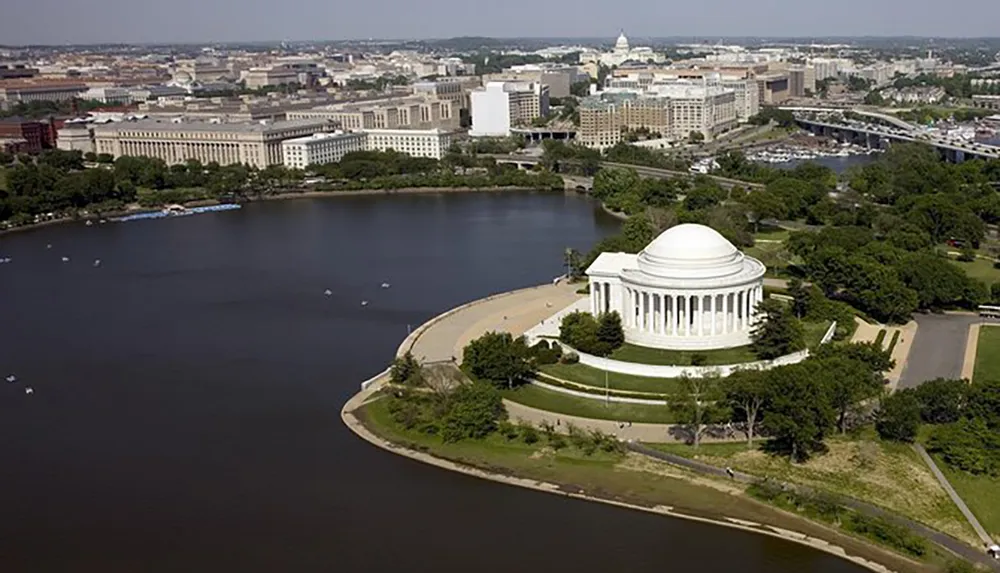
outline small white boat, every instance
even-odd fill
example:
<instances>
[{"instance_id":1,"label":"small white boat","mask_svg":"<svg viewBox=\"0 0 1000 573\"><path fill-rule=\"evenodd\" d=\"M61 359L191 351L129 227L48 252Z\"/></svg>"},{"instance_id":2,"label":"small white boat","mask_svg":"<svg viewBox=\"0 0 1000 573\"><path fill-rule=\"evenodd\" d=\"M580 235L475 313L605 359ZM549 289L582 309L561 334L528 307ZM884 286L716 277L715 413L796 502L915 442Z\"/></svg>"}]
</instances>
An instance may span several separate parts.
<instances>
[{"instance_id":1,"label":"small white boat","mask_svg":"<svg viewBox=\"0 0 1000 573\"><path fill-rule=\"evenodd\" d=\"M361 306L365 307L366 306L370 303L366 300L362 300L364 301L361 301Z\"/></svg>"},{"instance_id":2,"label":"small white boat","mask_svg":"<svg viewBox=\"0 0 1000 573\"><path fill-rule=\"evenodd\" d=\"M381 284L381 288L386 289L390 288L390 283L384 282Z\"/></svg>"},{"instance_id":3,"label":"small white boat","mask_svg":"<svg viewBox=\"0 0 1000 573\"><path fill-rule=\"evenodd\" d=\"M87 220L85 224L87 226L91 226L93 225L93 221L91 220Z\"/></svg>"},{"instance_id":4,"label":"small white boat","mask_svg":"<svg viewBox=\"0 0 1000 573\"><path fill-rule=\"evenodd\" d=\"M333 294L331 290L330 289L326 289L324 292L325 297L326 296L330 296Z\"/></svg>"},{"instance_id":5,"label":"small white boat","mask_svg":"<svg viewBox=\"0 0 1000 573\"><path fill-rule=\"evenodd\" d=\"M25 390L25 394L27 394L29 395L34 393L34 391L32 387L26 387Z\"/></svg>"},{"instance_id":6,"label":"small white boat","mask_svg":"<svg viewBox=\"0 0 1000 573\"><path fill-rule=\"evenodd\" d=\"M16 382L17 379L16 376L12 375L8 375L5 379L7 383L12 383Z\"/></svg>"},{"instance_id":7,"label":"small white boat","mask_svg":"<svg viewBox=\"0 0 1000 573\"><path fill-rule=\"evenodd\" d=\"M95 259L93 263L93 266L96 267L100 266L101 262L101 260L99 259Z\"/></svg>"},{"instance_id":8,"label":"small white boat","mask_svg":"<svg viewBox=\"0 0 1000 573\"><path fill-rule=\"evenodd\" d=\"M46 249L51 249L52 247L52 245L51 244L47 244L46 247Z\"/></svg>"},{"instance_id":9,"label":"small white boat","mask_svg":"<svg viewBox=\"0 0 1000 573\"><path fill-rule=\"evenodd\" d=\"M107 222L106 219L100 219L99 223L101 224L105 224Z\"/></svg>"},{"instance_id":10,"label":"small white boat","mask_svg":"<svg viewBox=\"0 0 1000 573\"><path fill-rule=\"evenodd\" d=\"M68 257L64 256L61 259L61 261L65 263L68 262L69 262L70 259Z\"/></svg>"}]
</instances>

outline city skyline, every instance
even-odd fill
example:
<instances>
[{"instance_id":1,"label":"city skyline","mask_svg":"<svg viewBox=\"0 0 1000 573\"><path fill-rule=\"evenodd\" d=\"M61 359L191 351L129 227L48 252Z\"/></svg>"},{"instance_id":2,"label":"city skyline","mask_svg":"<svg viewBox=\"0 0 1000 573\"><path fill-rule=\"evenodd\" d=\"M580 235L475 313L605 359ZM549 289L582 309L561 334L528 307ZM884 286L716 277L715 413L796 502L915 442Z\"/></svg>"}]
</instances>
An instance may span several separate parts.
<instances>
[{"instance_id":1,"label":"city skyline","mask_svg":"<svg viewBox=\"0 0 1000 573\"><path fill-rule=\"evenodd\" d=\"M279 41L446 38L460 36L565 38L614 37L621 28L633 37L866 37L990 37L999 34L993 23L1000 20L1000 2L975 0L962 6L966 11L943 11L927 0L886 0L876 3L859 0L846 0L835 5L812 2L807 5L791 0L770 0L765 7L736 0L717 0L710 11L699 5L665 5L645 0L623 11L617 5L601 2L570 2L563 0L540 4L523 0L476 6L456 0L430 0L411 4L396 0L372 0L363 4L334 5L312 0L292 0L281 3L223 0L182 0L139 7L124 0L92 0L86 12L74 13L72 18L52 18L68 8L64 0L40 0L12 5L0 20L0 42L6 45L128 43L200 43L254 41Z\"/></svg>"}]
</instances>

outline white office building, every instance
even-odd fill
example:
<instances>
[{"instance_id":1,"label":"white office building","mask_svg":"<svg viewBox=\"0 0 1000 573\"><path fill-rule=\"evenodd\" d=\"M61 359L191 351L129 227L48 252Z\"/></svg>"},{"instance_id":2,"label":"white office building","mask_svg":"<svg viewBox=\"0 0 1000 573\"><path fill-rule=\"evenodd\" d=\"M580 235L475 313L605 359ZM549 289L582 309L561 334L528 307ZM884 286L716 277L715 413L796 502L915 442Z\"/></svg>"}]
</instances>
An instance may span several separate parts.
<instances>
[{"instance_id":1,"label":"white office building","mask_svg":"<svg viewBox=\"0 0 1000 573\"><path fill-rule=\"evenodd\" d=\"M374 129L364 130L366 137L365 145L367 150L385 151L390 150L408 154L414 157L424 157L436 159L442 159L451 145L453 133L439 128L420 130L394 129Z\"/></svg>"},{"instance_id":2,"label":"white office building","mask_svg":"<svg viewBox=\"0 0 1000 573\"><path fill-rule=\"evenodd\" d=\"M340 161L345 154L366 149L367 135L362 132L349 132L337 131L330 133L318 133L308 136L286 140L282 142L282 149L283 165L288 168L303 169L310 165L326 164Z\"/></svg>"},{"instance_id":3,"label":"white office building","mask_svg":"<svg viewBox=\"0 0 1000 573\"><path fill-rule=\"evenodd\" d=\"M548 115L549 95L548 87L535 82L512 82L498 81L487 83L483 88L473 91L470 96L471 104L472 126L469 135L475 137L504 137L509 135L512 127L529 125L534 119Z\"/></svg>"}]
</instances>

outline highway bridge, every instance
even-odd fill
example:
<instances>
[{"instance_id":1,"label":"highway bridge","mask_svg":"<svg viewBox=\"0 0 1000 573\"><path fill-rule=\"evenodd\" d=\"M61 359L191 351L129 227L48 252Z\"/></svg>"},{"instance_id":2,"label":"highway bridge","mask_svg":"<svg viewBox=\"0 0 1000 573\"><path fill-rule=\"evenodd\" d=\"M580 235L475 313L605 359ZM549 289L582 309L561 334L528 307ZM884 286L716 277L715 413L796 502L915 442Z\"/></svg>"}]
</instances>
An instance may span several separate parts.
<instances>
[{"instance_id":1,"label":"highway bridge","mask_svg":"<svg viewBox=\"0 0 1000 573\"><path fill-rule=\"evenodd\" d=\"M600 163L601 167L628 169L633 169L641 176L650 178L671 179L681 177L692 177L699 174L683 171L679 171L636 165L604 161ZM499 164L515 164L521 169L530 169L542 162L541 157L524 155L489 155ZM712 175L704 175L717 182L724 190L737 186L745 188L763 188L765 185ZM578 176L573 179L580 180ZM571 161L564 161L564 163L573 162Z\"/></svg>"},{"instance_id":2,"label":"highway bridge","mask_svg":"<svg viewBox=\"0 0 1000 573\"><path fill-rule=\"evenodd\" d=\"M876 148L882 148L894 141L923 143L937 148L949 161L958 162L973 158L992 159L1000 159L1000 147L965 141L955 138L948 138L923 132L918 127L890 115L866 110L850 110L855 114L890 124L889 126L838 119L832 116L833 110L826 108L784 108L795 113L797 125L811 132ZM826 113L826 117L813 117L818 113Z\"/></svg>"}]
</instances>

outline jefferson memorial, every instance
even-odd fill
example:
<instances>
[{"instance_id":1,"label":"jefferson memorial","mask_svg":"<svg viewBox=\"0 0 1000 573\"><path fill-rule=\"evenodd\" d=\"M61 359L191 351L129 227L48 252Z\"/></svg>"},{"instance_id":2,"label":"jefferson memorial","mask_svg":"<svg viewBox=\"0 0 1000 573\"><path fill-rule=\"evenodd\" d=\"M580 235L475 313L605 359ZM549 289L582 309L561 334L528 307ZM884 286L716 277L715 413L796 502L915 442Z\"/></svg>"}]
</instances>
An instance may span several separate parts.
<instances>
[{"instance_id":1,"label":"jefferson memorial","mask_svg":"<svg viewBox=\"0 0 1000 573\"><path fill-rule=\"evenodd\" d=\"M586 271L589 279L591 312L596 315L616 311L621 315L626 342L647 347L683 350L706 350L749 345L756 304L763 300L763 277L766 267L757 259L744 255L718 232L704 225L682 224L666 230L645 247L639 254L602 253Z\"/></svg>"}]
</instances>

